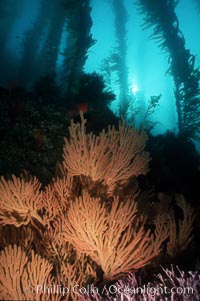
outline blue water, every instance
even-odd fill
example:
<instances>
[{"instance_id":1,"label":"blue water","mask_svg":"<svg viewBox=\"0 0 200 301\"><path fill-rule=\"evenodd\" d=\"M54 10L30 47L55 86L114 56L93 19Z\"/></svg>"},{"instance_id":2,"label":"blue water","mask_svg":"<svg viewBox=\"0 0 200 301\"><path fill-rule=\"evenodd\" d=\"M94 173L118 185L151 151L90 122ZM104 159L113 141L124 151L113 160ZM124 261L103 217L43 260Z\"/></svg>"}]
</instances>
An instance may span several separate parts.
<instances>
[{"instance_id":1,"label":"blue water","mask_svg":"<svg viewBox=\"0 0 200 301\"><path fill-rule=\"evenodd\" d=\"M153 29L150 27L145 30L141 28L143 18L138 12L135 0L124 0L124 5L127 12L126 35L126 56L124 61L126 65L128 77L128 90L130 106L128 110L129 118L134 110L138 112L136 117L136 123L141 124L149 103L149 97L161 95L159 105L153 114L148 118L152 121L157 123L152 130L153 134L163 133L167 130L171 130L177 133L177 115L174 94L174 86L172 76L166 73L169 67L167 54L162 51L154 40L150 39ZM21 80L18 76L18 71L20 67L20 60L22 59L24 34L32 27L37 20L42 0L18 0L13 7L16 11L11 22L9 18L9 12L15 13L12 9L13 0L4 0L8 15L4 15L0 23L5 40L6 39L5 47L3 54L0 58L0 63L3 67L3 71L0 76L0 84L6 86L13 80ZM108 57L113 54L117 44L117 39L115 29L115 19L112 2L107 0L93 0L91 3L91 14L93 23L92 32L93 37L96 41L95 45L90 48L88 52L88 58L84 67L84 72L96 72L105 75L105 69L103 69L103 64ZM178 17L180 29L184 35L186 43L186 47L196 56L196 65L200 64L200 39L198 38L200 25L200 13L197 7L197 1L193 0L181 0L176 8L176 13ZM119 115L119 94L120 88L117 82L117 74L115 69L110 74L109 80L105 77L107 86L116 94L116 100L111 103L110 107L115 113ZM63 59L62 52L66 50L67 42L66 23L61 36L59 52L57 58L56 71L58 84L61 80L63 75ZM34 66L34 78L37 79L41 76L39 67ZM33 83L31 78L27 73L26 84L29 89ZM41 46L45 41L45 25L39 42ZM46 8L47 14L49 8L48 1L46 1ZM5 29L8 23L10 24L8 31ZM46 23L46 30L48 30L48 23Z\"/></svg>"}]
</instances>

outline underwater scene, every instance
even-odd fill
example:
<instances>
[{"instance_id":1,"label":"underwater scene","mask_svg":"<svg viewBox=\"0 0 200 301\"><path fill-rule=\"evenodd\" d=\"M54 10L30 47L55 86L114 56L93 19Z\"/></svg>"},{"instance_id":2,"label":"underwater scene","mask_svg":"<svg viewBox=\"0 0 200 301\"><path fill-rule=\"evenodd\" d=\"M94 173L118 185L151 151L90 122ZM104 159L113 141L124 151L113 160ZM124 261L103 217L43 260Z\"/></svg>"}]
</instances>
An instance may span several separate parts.
<instances>
[{"instance_id":1,"label":"underwater scene","mask_svg":"<svg viewBox=\"0 0 200 301\"><path fill-rule=\"evenodd\" d=\"M0 300L75 301L200 301L200 41L200 0L0 0Z\"/></svg>"}]
</instances>

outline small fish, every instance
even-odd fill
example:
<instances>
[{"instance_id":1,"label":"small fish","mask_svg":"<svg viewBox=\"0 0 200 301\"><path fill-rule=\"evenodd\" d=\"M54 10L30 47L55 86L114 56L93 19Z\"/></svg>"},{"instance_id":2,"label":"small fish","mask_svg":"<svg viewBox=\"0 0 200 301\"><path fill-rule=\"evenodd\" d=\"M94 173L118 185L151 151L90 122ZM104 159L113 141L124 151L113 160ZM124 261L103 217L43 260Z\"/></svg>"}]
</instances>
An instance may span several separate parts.
<instances>
[{"instance_id":1,"label":"small fish","mask_svg":"<svg viewBox=\"0 0 200 301\"><path fill-rule=\"evenodd\" d=\"M87 113L89 111L89 107L88 103L79 103L78 105L77 103L77 108L78 112L82 111L83 113Z\"/></svg>"},{"instance_id":2,"label":"small fish","mask_svg":"<svg viewBox=\"0 0 200 301\"><path fill-rule=\"evenodd\" d=\"M84 114L89 112L89 107L88 103L79 103L75 105L67 110L67 115L70 119L71 118L78 116L80 113L81 110L83 113Z\"/></svg>"}]
</instances>

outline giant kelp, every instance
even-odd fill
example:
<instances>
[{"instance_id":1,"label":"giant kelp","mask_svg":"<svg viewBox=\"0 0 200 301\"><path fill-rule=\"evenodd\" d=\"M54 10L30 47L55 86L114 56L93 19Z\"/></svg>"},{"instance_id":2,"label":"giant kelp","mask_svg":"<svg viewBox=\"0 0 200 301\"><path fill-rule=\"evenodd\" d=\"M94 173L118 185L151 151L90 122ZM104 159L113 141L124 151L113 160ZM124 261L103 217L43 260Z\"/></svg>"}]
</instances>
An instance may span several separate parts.
<instances>
[{"instance_id":1,"label":"giant kelp","mask_svg":"<svg viewBox=\"0 0 200 301\"><path fill-rule=\"evenodd\" d=\"M91 34L92 23L93 25L92 19L90 15L91 9L89 1L82 0L76 1L70 1L64 1L66 11L67 21L66 29L68 34L67 41L67 45L64 54L64 71L63 76L64 88L68 95L72 95L77 93L79 80L83 71L84 66L88 55L88 50L95 42Z\"/></svg>"},{"instance_id":2,"label":"giant kelp","mask_svg":"<svg viewBox=\"0 0 200 301\"><path fill-rule=\"evenodd\" d=\"M49 20L52 16L54 11L54 0L50 5L47 11L48 0L42 0L40 4L39 12L37 17L32 26L25 31L24 36L22 40L22 58L21 56L19 71L18 70L20 81L25 87L31 84L37 77L40 73L40 69L37 64L38 56L39 55L38 50L40 47L41 42L44 37L46 28L48 24Z\"/></svg>"},{"instance_id":3,"label":"giant kelp","mask_svg":"<svg viewBox=\"0 0 200 301\"><path fill-rule=\"evenodd\" d=\"M63 31L64 24L66 19L66 12L64 8L63 3L61 0L57 1L53 1L51 5L52 5L52 9L53 13L49 18L47 26L47 31L46 35L45 40L42 44L37 61L36 62L36 63L39 68L41 76L45 75L47 72L51 73L55 72L56 68L56 65L58 57L60 44Z\"/></svg>"},{"instance_id":4,"label":"giant kelp","mask_svg":"<svg viewBox=\"0 0 200 301\"><path fill-rule=\"evenodd\" d=\"M113 54L110 59L113 59L117 73L118 79L117 79L120 86L119 99L120 106L122 114L125 116L127 112L128 104L128 70L126 62L127 48L127 25L128 17L124 1L123 0L117 1L112 0L112 4L115 17L114 21L115 27L116 43L117 41L116 53Z\"/></svg>"},{"instance_id":5,"label":"giant kelp","mask_svg":"<svg viewBox=\"0 0 200 301\"><path fill-rule=\"evenodd\" d=\"M175 9L178 2L174 0L160 1L154 0L152 1L142 0L137 1L140 12L144 15L144 29L152 25L153 29L152 37L156 40L160 48L168 53L168 61L170 66L168 71L173 77L175 87L174 89L178 119L178 126L181 135L192 138L199 138L200 130L200 122L199 118L200 110L200 86L199 88L200 73L199 68L196 67L196 57L186 48L184 36L179 27L179 21L175 12Z\"/></svg>"}]
</instances>

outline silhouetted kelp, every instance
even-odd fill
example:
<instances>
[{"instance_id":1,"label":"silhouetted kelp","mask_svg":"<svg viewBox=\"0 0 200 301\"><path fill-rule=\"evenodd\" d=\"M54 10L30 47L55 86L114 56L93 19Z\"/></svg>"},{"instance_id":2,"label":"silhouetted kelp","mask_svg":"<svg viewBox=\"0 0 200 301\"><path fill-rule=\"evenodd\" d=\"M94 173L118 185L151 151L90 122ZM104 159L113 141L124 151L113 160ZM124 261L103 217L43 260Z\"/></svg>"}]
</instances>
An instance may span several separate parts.
<instances>
[{"instance_id":1,"label":"silhouetted kelp","mask_svg":"<svg viewBox=\"0 0 200 301\"><path fill-rule=\"evenodd\" d=\"M200 89L199 85L200 77L200 69L195 67L195 63L196 59L195 55L191 54L190 50L186 49L184 36L179 27L179 21L175 12L175 8L178 2L174 0L170 1L156 1L138 0L137 2L141 13L144 14L144 28L152 26L154 30L151 37L155 39L160 47L165 51L166 51L169 57L168 59L170 66L168 72L173 76L175 87L176 108L178 117L178 127L181 135L188 137L199 139L200 129Z\"/></svg>"}]
</instances>

